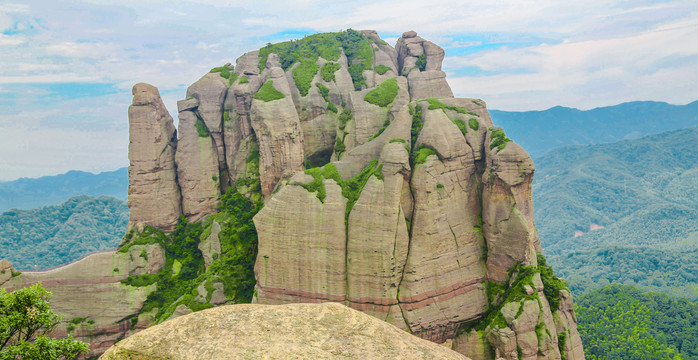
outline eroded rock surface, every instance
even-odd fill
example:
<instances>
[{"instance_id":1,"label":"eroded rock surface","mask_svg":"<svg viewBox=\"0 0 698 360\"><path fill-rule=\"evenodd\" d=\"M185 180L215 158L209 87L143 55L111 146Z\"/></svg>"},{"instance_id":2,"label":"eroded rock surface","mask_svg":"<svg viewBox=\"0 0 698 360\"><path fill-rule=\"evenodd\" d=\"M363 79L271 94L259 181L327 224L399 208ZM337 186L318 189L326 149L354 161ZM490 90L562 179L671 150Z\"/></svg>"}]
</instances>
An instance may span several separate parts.
<instances>
[{"instance_id":1,"label":"eroded rock surface","mask_svg":"<svg viewBox=\"0 0 698 360\"><path fill-rule=\"evenodd\" d=\"M467 359L466 357L447 348L416 337L375 318L335 303L320 304L256 305L243 304L223 306L183 316L145 330L122 341L111 348L99 358L103 360L130 359L180 359L185 360L212 359L402 359Z\"/></svg>"}]
</instances>

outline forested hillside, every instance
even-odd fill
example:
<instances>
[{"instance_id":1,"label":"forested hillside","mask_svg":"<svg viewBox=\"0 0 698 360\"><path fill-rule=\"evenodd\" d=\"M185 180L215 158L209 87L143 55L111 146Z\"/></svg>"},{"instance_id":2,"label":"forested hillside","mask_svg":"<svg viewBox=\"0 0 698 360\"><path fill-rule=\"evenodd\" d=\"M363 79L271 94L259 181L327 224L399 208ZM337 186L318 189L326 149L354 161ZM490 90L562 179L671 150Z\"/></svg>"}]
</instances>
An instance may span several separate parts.
<instances>
[{"instance_id":1,"label":"forested hillside","mask_svg":"<svg viewBox=\"0 0 698 360\"><path fill-rule=\"evenodd\" d=\"M22 209L31 209L49 205L57 205L74 196L84 195L97 196L105 195L112 196L124 201L126 200L128 188L128 175L127 168L122 168L117 170L95 174L81 171L70 171L64 174L37 178L22 178L14 181L0 182L0 212L15 208Z\"/></svg>"},{"instance_id":2,"label":"forested hillside","mask_svg":"<svg viewBox=\"0 0 698 360\"><path fill-rule=\"evenodd\" d=\"M576 145L608 143L626 139L636 139L644 136L698 125L698 101L683 105L674 105L663 102L645 101L637 101L606 107L602 107L584 111L572 108L558 106L542 111L515 112L491 110L490 114L495 124L504 128L508 137L522 146L533 157L541 155L555 148L570 145Z\"/></svg>"},{"instance_id":3,"label":"forested hillside","mask_svg":"<svg viewBox=\"0 0 698 360\"><path fill-rule=\"evenodd\" d=\"M627 360L654 359L698 359L698 305L685 299L678 299L654 292L643 292L632 286L609 285L576 298L579 329L584 345L586 358L590 360L601 359L620 359Z\"/></svg>"},{"instance_id":4,"label":"forested hillside","mask_svg":"<svg viewBox=\"0 0 698 360\"><path fill-rule=\"evenodd\" d=\"M533 188L536 222L546 255L558 274L565 278L574 293L580 294L589 289L613 282L634 284L643 288L695 299L698 295L698 152L694 149L698 139L698 128L690 128L650 136L640 139L600 145L576 146L561 148L535 159L536 171Z\"/></svg>"},{"instance_id":5,"label":"forested hillside","mask_svg":"<svg viewBox=\"0 0 698 360\"><path fill-rule=\"evenodd\" d=\"M95 251L116 248L125 233L129 212L125 202L109 196L102 196L98 198L83 195L72 198L62 204L29 210L10 210L0 215L0 259L9 259L18 270L52 267L68 262Z\"/></svg>"}]
</instances>

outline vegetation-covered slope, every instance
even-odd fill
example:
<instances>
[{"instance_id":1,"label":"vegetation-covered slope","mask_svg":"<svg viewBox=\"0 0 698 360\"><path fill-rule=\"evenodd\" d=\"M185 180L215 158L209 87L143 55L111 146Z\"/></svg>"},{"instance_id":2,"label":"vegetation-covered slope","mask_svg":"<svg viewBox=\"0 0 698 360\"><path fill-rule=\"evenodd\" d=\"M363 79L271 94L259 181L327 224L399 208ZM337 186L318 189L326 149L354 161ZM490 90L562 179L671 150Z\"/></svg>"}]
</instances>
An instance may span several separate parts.
<instances>
[{"instance_id":1,"label":"vegetation-covered slope","mask_svg":"<svg viewBox=\"0 0 698 360\"><path fill-rule=\"evenodd\" d=\"M102 196L98 198L83 195L72 198L60 205L50 206L29 210L10 210L0 215L0 258L10 260L16 269L39 269L63 264L95 251L115 248L124 234L128 220L129 211L124 201L108 196Z\"/></svg>"},{"instance_id":2,"label":"vegetation-covered slope","mask_svg":"<svg viewBox=\"0 0 698 360\"><path fill-rule=\"evenodd\" d=\"M698 127L652 135L642 139L600 145L566 147L551 152L534 160L536 167L534 186L535 217L541 240L547 256L557 273L565 278L574 293L579 294L586 290L613 282L634 284L643 288L691 298L698 298L698 188L698 152L694 150L698 137Z\"/></svg>"},{"instance_id":3,"label":"vegetation-covered slope","mask_svg":"<svg viewBox=\"0 0 698 360\"><path fill-rule=\"evenodd\" d=\"M622 359L626 360L643 359L698 359L698 305L685 299L678 299L652 292L643 292L632 286L609 285L576 298L579 323L578 329L584 342L586 359Z\"/></svg>"},{"instance_id":4,"label":"vegetation-covered slope","mask_svg":"<svg viewBox=\"0 0 698 360\"><path fill-rule=\"evenodd\" d=\"M59 204L74 196L83 195L98 196L105 195L112 196L125 201L127 196L128 182L127 168L122 168L117 170L95 174L79 171L70 171L64 174L37 178L22 178L14 181L0 182L0 213L13 208L24 209L31 209L43 206Z\"/></svg>"},{"instance_id":5,"label":"vegetation-covered slope","mask_svg":"<svg viewBox=\"0 0 698 360\"><path fill-rule=\"evenodd\" d=\"M558 106L542 111L514 112L491 110L490 114L495 124L504 128L511 139L519 144L533 156L539 156L552 149L573 144L579 145L608 143L626 139L634 139L644 136L698 125L698 101L685 105L673 105L662 102L640 101L582 111L577 109Z\"/></svg>"}]
</instances>

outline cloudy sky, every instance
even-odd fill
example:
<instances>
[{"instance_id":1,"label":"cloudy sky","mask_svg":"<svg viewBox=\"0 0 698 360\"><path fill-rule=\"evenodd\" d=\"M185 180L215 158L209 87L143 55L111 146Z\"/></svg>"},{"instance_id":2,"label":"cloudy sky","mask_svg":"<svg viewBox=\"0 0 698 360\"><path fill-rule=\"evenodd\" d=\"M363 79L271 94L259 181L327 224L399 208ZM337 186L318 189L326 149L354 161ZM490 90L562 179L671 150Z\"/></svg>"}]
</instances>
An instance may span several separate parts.
<instances>
[{"instance_id":1,"label":"cloudy sky","mask_svg":"<svg viewBox=\"0 0 698 360\"><path fill-rule=\"evenodd\" d=\"M456 96L483 98L493 110L540 110L558 105L586 109L636 100L654 100L683 105L698 99L698 3L694 0L659 1L645 0L541 0L534 2L503 0L444 1L404 0L301 1L127 0L0 0L0 181L61 173L73 169L98 172L127 166L128 129L127 108L131 99L130 89L136 82L148 82L158 87L170 111L174 113L176 100L184 98L186 87L212 68L234 60L241 54L267 44L324 31L348 29L375 29L391 45L404 31L413 30L446 49L444 68Z\"/></svg>"}]
</instances>

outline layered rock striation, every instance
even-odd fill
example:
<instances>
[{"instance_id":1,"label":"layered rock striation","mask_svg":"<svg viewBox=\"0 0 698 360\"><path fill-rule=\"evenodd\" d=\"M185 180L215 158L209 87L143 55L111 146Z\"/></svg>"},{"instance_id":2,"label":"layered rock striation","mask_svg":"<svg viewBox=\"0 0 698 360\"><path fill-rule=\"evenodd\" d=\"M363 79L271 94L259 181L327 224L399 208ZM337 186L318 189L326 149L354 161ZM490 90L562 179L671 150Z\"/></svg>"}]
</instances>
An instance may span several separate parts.
<instances>
[{"instance_id":1,"label":"layered rock striation","mask_svg":"<svg viewBox=\"0 0 698 360\"><path fill-rule=\"evenodd\" d=\"M393 49L373 31L346 30L275 44L242 55L236 62L213 69L188 89L185 99L178 102L179 122L178 137L155 88L141 83L134 87L134 101L129 111L131 130L129 201L132 233L125 238L124 247L156 243L165 248L166 260L158 276L124 280L138 289L158 282L146 308L159 321L227 302L252 302L268 304L339 302L392 324L419 337L451 346L472 359L582 359L583 355L570 293L545 262L533 220L531 189L534 166L526 152L492 123L483 100L454 97L441 68L445 51L411 31L404 33ZM142 231L155 235L158 230L172 233L149 239ZM144 309L124 318L136 318Z\"/></svg>"}]
</instances>

